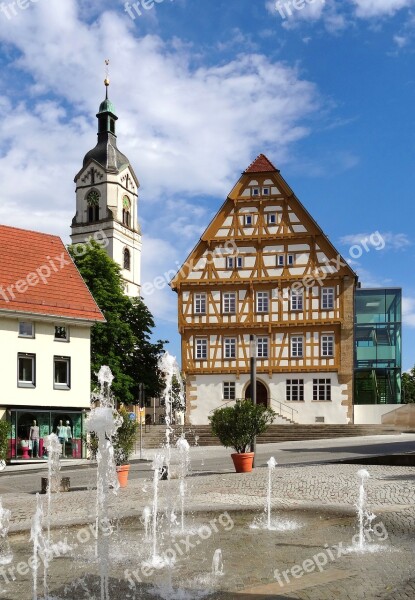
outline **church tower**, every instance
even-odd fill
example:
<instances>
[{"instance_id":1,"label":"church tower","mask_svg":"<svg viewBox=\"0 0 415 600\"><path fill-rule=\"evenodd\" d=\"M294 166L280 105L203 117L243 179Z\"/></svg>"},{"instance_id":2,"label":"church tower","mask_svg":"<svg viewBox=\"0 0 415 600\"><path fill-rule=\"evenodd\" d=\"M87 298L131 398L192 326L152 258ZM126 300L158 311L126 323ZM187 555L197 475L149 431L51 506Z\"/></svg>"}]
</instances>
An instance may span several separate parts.
<instances>
[{"instance_id":1,"label":"church tower","mask_svg":"<svg viewBox=\"0 0 415 600\"><path fill-rule=\"evenodd\" d=\"M107 239L108 243L106 249L109 255L121 268L121 273L125 282L125 293L129 296L134 297L140 294L141 244L141 232L138 220L138 194L139 182L127 157L121 153L117 146L116 125L117 118L114 106L108 96L109 79L105 78L106 98L101 104L97 115L98 123L98 138L97 145L85 155L82 168L75 177L76 191L76 213L73 219L71 229L71 239L73 244L84 243L94 235L99 239Z\"/></svg>"}]
</instances>

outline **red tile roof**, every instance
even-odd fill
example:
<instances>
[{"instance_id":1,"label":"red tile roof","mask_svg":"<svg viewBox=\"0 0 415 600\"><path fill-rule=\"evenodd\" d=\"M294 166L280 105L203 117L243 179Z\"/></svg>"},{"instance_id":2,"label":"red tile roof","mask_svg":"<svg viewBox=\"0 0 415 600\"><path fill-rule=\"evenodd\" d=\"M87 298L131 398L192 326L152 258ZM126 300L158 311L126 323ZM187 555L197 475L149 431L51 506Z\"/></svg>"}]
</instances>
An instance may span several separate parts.
<instances>
[{"instance_id":1,"label":"red tile roof","mask_svg":"<svg viewBox=\"0 0 415 600\"><path fill-rule=\"evenodd\" d=\"M106 321L59 237L41 233L0 225L0 311L14 311L49 316L79 319L89 321Z\"/></svg>"},{"instance_id":2,"label":"red tile roof","mask_svg":"<svg viewBox=\"0 0 415 600\"><path fill-rule=\"evenodd\" d=\"M264 154L260 154L251 164L245 171L245 173L253 173L272 172L279 171L269 160Z\"/></svg>"}]
</instances>

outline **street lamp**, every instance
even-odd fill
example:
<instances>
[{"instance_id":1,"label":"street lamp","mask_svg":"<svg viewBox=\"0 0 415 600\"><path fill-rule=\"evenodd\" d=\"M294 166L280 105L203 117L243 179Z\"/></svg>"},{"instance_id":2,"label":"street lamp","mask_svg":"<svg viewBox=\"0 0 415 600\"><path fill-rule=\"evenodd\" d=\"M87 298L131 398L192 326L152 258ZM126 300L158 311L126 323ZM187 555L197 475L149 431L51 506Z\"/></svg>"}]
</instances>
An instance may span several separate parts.
<instances>
[{"instance_id":1,"label":"street lamp","mask_svg":"<svg viewBox=\"0 0 415 600\"><path fill-rule=\"evenodd\" d=\"M251 334L250 337L250 378L251 396L251 400L254 406L256 405L256 370L257 348L257 341L255 335ZM256 453L256 435L252 441L251 448L251 452ZM255 466L255 455L254 457L253 464L253 469Z\"/></svg>"}]
</instances>

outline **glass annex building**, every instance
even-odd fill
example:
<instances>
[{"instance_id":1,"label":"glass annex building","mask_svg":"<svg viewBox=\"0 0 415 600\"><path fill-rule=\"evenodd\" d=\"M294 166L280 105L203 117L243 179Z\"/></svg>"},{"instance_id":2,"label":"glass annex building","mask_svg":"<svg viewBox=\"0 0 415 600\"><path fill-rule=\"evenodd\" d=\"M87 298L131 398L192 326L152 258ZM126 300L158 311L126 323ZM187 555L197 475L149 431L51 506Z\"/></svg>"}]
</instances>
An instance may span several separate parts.
<instances>
[{"instance_id":1,"label":"glass annex building","mask_svg":"<svg viewBox=\"0 0 415 600\"><path fill-rule=\"evenodd\" d=\"M389 289L357 289L355 293L355 351L354 364L355 372L354 395L354 403L358 405L367 404L401 404L401 376L402 336L402 292L399 287Z\"/></svg>"}]
</instances>

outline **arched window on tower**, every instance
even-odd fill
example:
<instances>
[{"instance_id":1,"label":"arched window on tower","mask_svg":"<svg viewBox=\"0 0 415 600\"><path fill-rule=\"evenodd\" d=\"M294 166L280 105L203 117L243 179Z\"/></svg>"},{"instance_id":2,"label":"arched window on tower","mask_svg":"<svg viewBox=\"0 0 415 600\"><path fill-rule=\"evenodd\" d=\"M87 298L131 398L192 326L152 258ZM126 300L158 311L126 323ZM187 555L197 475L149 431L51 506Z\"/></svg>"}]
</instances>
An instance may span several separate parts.
<instances>
[{"instance_id":1,"label":"arched window on tower","mask_svg":"<svg viewBox=\"0 0 415 600\"><path fill-rule=\"evenodd\" d=\"M123 267L124 269L129 271L131 268L131 256L130 252L128 248L125 248L124 250L123 261Z\"/></svg>"},{"instance_id":2,"label":"arched window on tower","mask_svg":"<svg viewBox=\"0 0 415 600\"><path fill-rule=\"evenodd\" d=\"M100 196L99 192L95 190L91 190L87 196L87 200L88 222L90 223L95 222L99 220L99 208Z\"/></svg>"},{"instance_id":3,"label":"arched window on tower","mask_svg":"<svg viewBox=\"0 0 415 600\"><path fill-rule=\"evenodd\" d=\"M128 197L124 196L123 200L123 204L122 221L124 226L131 227L131 203Z\"/></svg>"}]
</instances>

